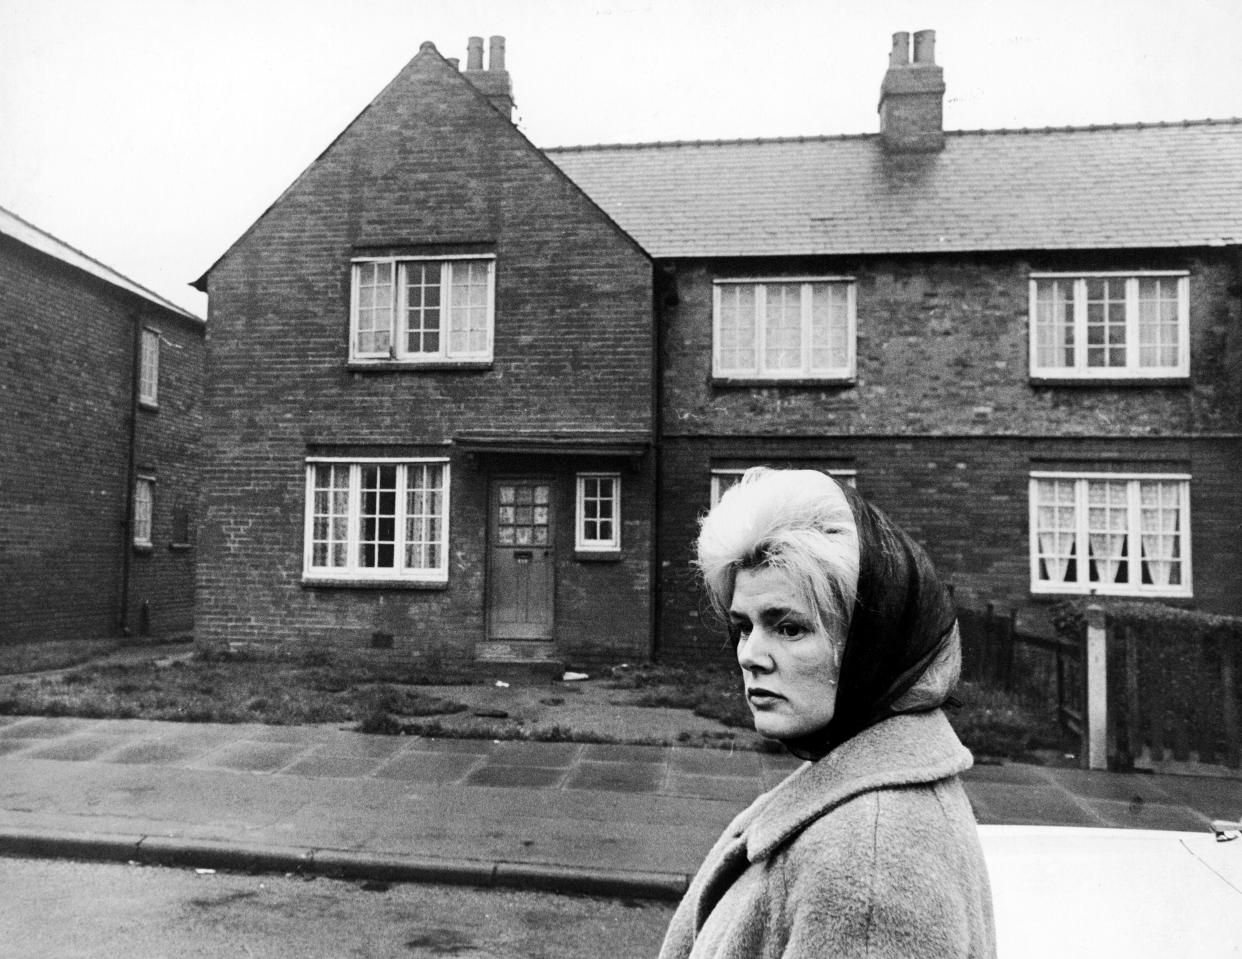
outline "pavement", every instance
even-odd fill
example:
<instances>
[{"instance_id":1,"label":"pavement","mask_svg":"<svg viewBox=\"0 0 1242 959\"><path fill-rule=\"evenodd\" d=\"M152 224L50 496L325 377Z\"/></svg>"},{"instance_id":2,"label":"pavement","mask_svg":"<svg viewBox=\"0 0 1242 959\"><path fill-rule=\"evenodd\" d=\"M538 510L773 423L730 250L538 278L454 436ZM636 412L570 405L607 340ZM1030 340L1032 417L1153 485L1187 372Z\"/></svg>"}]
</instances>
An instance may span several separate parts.
<instances>
[{"instance_id":1,"label":"pavement","mask_svg":"<svg viewBox=\"0 0 1242 959\"><path fill-rule=\"evenodd\" d=\"M713 842L738 810L797 767L792 757L747 751L602 744L510 742L371 736L327 726L289 727L0 716L0 855L54 857L267 872L306 873L376 881L418 881L542 889L634 898L678 899ZM963 777L979 823L1082 826L1202 831L1214 820L1236 820L1242 812L1242 782L1237 779L1112 773L1019 764L977 765Z\"/></svg>"}]
</instances>

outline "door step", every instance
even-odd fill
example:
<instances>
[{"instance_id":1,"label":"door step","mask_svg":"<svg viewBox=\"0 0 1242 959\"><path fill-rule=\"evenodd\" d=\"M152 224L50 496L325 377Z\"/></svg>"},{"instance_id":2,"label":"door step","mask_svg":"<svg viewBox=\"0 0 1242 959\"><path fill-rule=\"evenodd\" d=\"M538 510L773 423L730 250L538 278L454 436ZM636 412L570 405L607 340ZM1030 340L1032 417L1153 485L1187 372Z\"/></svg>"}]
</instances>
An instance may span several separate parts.
<instances>
[{"instance_id":1,"label":"door step","mask_svg":"<svg viewBox=\"0 0 1242 959\"><path fill-rule=\"evenodd\" d=\"M475 648L475 673L481 679L487 681L501 681L522 685L538 685L561 679L565 665L555 657L554 643L548 641L508 640L478 643Z\"/></svg>"}]
</instances>

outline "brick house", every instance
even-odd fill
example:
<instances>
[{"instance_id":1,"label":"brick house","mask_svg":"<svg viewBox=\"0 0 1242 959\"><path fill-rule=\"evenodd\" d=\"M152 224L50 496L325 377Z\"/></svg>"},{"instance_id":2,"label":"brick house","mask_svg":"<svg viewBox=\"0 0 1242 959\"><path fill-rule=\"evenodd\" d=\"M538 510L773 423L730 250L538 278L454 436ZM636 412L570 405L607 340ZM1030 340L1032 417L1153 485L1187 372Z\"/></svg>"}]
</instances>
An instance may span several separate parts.
<instances>
[{"instance_id":1,"label":"brick house","mask_svg":"<svg viewBox=\"0 0 1242 959\"><path fill-rule=\"evenodd\" d=\"M203 523L198 582L198 637L205 641L283 641L377 649L429 668L544 668L649 655L653 624L654 434L653 265L647 254L515 127L502 38L493 38L486 70L481 39L472 39L465 71L428 44L196 284L210 294Z\"/></svg>"},{"instance_id":2,"label":"brick house","mask_svg":"<svg viewBox=\"0 0 1242 959\"><path fill-rule=\"evenodd\" d=\"M197 448L200 430L204 345L203 321L11 213L0 208L0 346L5 370L0 396L0 574L0 642L11 643L134 635L171 636L192 630L198 477Z\"/></svg>"},{"instance_id":3,"label":"brick house","mask_svg":"<svg viewBox=\"0 0 1242 959\"><path fill-rule=\"evenodd\" d=\"M199 569L199 635L208 640L280 639L382 647L425 663L602 662L719 650L719 634L704 622L689 559L698 516L749 464L804 464L845 476L922 540L966 604L1030 605L1090 592L1151 598L1242 614L1242 121L1026 131L943 131L943 80L930 33L897 36L881 92L878 135L537 149L509 122L513 94L497 37L487 71L475 39L464 72L429 44L202 279L211 299L204 518Z\"/></svg>"},{"instance_id":4,"label":"brick house","mask_svg":"<svg viewBox=\"0 0 1242 959\"><path fill-rule=\"evenodd\" d=\"M944 132L942 118L944 83L929 30L914 36L898 33L879 97L880 134L730 142L659 143L551 150L549 155L655 257L661 280L659 651L672 658L719 647L718 631L702 623L689 561L698 516L746 465L809 465L846 476L924 543L965 604L1028 606L1088 593L1153 598L1221 613L1242 614L1242 170L1242 120L1066 129Z\"/></svg>"}]
</instances>

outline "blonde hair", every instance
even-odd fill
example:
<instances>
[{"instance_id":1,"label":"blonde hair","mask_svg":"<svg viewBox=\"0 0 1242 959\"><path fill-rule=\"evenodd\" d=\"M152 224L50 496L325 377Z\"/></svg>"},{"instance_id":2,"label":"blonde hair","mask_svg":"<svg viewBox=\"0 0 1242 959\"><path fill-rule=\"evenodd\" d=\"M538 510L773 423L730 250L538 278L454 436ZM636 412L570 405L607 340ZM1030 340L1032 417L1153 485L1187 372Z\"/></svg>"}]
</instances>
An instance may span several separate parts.
<instances>
[{"instance_id":1,"label":"blonde hair","mask_svg":"<svg viewBox=\"0 0 1242 959\"><path fill-rule=\"evenodd\" d=\"M713 608L726 619L738 570L765 567L781 570L790 577L807 608L813 611L820 627L827 629L836 619L842 637L849 626L858 585L860 560L857 524L845 495L834 480L817 470L779 470L757 467L747 470L740 482L726 491L716 506L702 519L697 544L697 563Z\"/></svg>"}]
</instances>

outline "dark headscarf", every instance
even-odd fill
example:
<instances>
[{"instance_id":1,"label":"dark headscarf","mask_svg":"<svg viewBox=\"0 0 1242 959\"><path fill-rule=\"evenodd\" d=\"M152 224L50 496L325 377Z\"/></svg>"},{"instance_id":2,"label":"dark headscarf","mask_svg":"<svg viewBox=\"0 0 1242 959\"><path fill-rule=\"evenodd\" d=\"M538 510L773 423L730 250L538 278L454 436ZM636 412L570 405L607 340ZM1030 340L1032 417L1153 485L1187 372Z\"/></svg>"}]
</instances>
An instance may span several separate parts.
<instances>
[{"instance_id":1,"label":"dark headscarf","mask_svg":"<svg viewBox=\"0 0 1242 959\"><path fill-rule=\"evenodd\" d=\"M866 502L852 487L841 484L857 525L860 563L857 597L842 656L834 717L824 729L785 743L797 755L818 758L865 729L903 710L893 705L921 679L929 666L957 640L954 603L923 549L875 507ZM922 699L912 710L933 709L948 699L949 689L944 689L939 701Z\"/></svg>"}]
</instances>

